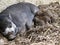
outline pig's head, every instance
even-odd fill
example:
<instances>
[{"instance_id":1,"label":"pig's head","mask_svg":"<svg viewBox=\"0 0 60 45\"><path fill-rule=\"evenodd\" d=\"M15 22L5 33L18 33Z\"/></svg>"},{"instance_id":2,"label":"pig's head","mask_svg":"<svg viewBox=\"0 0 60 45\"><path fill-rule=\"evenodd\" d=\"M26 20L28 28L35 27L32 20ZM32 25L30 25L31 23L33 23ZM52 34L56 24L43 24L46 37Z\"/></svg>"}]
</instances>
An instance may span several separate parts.
<instances>
[{"instance_id":1,"label":"pig's head","mask_svg":"<svg viewBox=\"0 0 60 45\"><path fill-rule=\"evenodd\" d=\"M15 38L18 31L18 29L14 23L13 22L11 16L7 15L0 15L0 32L6 37L10 40L10 39L14 39Z\"/></svg>"}]
</instances>

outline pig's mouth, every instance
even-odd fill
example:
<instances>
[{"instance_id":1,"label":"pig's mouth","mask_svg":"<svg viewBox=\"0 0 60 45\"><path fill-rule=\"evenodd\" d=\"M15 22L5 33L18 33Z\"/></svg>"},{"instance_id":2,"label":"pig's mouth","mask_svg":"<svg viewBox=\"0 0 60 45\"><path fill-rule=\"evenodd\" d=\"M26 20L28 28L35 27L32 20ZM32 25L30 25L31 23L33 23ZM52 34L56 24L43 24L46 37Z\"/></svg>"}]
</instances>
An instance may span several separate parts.
<instances>
[{"instance_id":1,"label":"pig's mouth","mask_svg":"<svg viewBox=\"0 0 60 45\"><path fill-rule=\"evenodd\" d=\"M1 32L1 34L9 40L11 40L15 39L19 31L18 27L16 27L14 31L10 31L6 32L7 31Z\"/></svg>"},{"instance_id":2,"label":"pig's mouth","mask_svg":"<svg viewBox=\"0 0 60 45\"><path fill-rule=\"evenodd\" d=\"M16 38L16 34L17 35L19 31L18 32L18 28L16 28L14 32L10 32L6 35L4 36L6 36L8 40L12 40Z\"/></svg>"}]
</instances>

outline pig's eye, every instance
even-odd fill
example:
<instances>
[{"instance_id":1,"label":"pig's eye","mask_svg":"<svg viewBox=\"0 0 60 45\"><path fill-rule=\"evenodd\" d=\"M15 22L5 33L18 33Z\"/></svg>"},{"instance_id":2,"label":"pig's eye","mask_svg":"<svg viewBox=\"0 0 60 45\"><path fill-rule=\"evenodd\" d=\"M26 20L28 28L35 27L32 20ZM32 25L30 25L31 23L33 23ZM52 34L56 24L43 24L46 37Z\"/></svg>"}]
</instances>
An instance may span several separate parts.
<instances>
[{"instance_id":1,"label":"pig's eye","mask_svg":"<svg viewBox=\"0 0 60 45\"><path fill-rule=\"evenodd\" d=\"M7 26L10 28L13 26L11 25Z\"/></svg>"},{"instance_id":2,"label":"pig's eye","mask_svg":"<svg viewBox=\"0 0 60 45\"><path fill-rule=\"evenodd\" d=\"M10 24L9 28L13 27L11 26Z\"/></svg>"},{"instance_id":3,"label":"pig's eye","mask_svg":"<svg viewBox=\"0 0 60 45\"><path fill-rule=\"evenodd\" d=\"M10 24L7 26L10 28L13 26Z\"/></svg>"},{"instance_id":4,"label":"pig's eye","mask_svg":"<svg viewBox=\"0 0 60 45\"><path fill-rule=\"evenodd\" d=\"M8 27L11 28L12 26L11 22L8 22Z\"/></svg>"}]
</instances>

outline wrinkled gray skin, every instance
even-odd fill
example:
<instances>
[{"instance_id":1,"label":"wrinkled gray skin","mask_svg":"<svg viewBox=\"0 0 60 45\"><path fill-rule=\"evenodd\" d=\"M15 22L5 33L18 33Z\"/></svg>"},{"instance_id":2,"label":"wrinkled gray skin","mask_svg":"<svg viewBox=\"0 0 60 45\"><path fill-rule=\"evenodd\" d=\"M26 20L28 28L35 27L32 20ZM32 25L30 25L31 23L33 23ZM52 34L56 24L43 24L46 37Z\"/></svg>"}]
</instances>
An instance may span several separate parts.
<instances>
[{"instance_id":1,"label":"wrinkled gray skin","mask_svg":"<svg viewBox=\"0 0 60 45\"><path fill-rule=\"evenodd\" d=\"M20 32L24 33L23 32L25 31L26 25L29 29L32 25L33 19L35 15L39 10L37 7L37 6L34 5L29 3L25 3L21 2L22 3L15 4L6 8L5 10L0 13L0 32L9 39L14 39L15 38L17 33Z\"/></svg>"}]
</instances>

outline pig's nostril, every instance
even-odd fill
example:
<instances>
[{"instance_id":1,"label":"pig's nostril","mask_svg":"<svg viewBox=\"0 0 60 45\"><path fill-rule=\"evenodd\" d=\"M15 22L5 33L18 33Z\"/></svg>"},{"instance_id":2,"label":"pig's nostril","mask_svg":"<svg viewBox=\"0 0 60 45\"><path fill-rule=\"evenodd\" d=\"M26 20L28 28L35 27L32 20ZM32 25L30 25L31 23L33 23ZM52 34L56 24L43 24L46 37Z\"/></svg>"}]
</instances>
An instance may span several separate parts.
<instances>
[{"instance_id":1,"label":"pig's nostril","mask_svg":"<svg viewBox=\"0 0 60 45\"><path fill-rule=\"evenodd\" d=\"M8 35L11 35L12 33L13 32L8 32Z\"/></svg>"}]
</instances>

